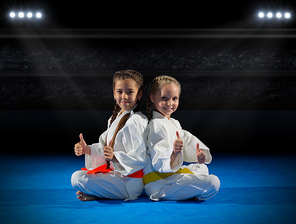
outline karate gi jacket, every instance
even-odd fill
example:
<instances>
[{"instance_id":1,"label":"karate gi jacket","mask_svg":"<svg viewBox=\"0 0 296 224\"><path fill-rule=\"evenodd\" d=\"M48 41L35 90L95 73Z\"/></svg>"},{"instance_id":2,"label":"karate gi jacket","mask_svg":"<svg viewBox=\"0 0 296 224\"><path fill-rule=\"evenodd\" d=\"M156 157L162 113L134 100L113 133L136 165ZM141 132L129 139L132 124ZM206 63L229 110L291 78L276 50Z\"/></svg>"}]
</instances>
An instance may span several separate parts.
<instances>
[{"instance_id":1,"label":"karate gi jacket","mask_svg":"<svg viewBox=\"0 0 296 224\"><path fill-rule=\"evenodd\" d=\"M115 141L113 149L114 151L114 157L112 161L110 161L110 168L120 173L125 176L129 175L144 168L146 161L146 142L147 136L146 127L148 120L146 116L140 112L135 113L131 110L124 112L114 120L110 126L111 117L108 121L108 127L106 131L99 136L99 142L91 145L89 145L91 150L91 155L85 155L85 165L88 170L94 169L102 165L106 164L106 162L103 151L105 146L105 140L107 140L107 143L112 139L115 131L118 124L121 119L125 114L130 113L130 116L126 122L125 126L118 132Z\"/></svg>"},{"instance_id":2,"label":"karate gi jacket","mask_svg":"<svg viewBox=\"0 0 296 224\"><path fill-rule=\"evenodd\" d=\"M196 144L199 143L199 147L206 155L206 159L205 163L208 164L211 162L212 158L209 148L196 137L189 132L183 129L178 121L172 118L169 119L157 112L153 110L153 118L147 126L147 132L148 136L147 147L148 147L147 151L148 157L151 157L147 161L146 166L144 170L144 174L147 174L151 172L157 171L161 173L168 173L175 172L179 170L183 164L183 161L192 163L193 162L197 162L196 149ZM170 164L170 158L173 152L173 146L174 142L177 138L176 131L178 131L183 142L183 148L182 153L179 153L172 166Z\"/></svg>"}]
</instances>

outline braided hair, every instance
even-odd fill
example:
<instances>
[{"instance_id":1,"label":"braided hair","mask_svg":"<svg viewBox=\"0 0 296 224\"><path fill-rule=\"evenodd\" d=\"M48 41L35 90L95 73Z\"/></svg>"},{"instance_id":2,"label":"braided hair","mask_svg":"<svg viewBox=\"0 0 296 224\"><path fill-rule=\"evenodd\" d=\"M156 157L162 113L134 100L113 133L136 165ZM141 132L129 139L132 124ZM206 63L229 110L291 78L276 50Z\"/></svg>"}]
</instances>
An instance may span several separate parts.
<instances>
[{"instance_id":1,"label":"braided hair","mask_svg":"<svg viewBox=\"0 0 296 224\"><path fill-rule=\"evenodd\" d=\"M154 95L158 89L159 91L163 85L168 84L174 84L178 86L181 94L181 86L179 82L174 78L170 76L164 75L163 75L155 78L154 78L149 87L147 99L146 104L147 117L149 121L152 119L153 112L154 108L154 106L151 100L150 95L150 94Z\"/></svg>"}]
</instances>

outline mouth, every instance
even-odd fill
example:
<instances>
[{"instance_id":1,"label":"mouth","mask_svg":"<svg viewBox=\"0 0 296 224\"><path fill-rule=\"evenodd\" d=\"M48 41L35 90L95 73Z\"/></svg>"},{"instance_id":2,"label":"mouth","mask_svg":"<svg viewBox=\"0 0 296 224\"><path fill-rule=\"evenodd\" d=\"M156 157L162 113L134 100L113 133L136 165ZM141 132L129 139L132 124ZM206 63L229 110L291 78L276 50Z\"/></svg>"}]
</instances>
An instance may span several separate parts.
<instances>
[{"instance_id":1,"label":"mouth","mask_svg":"<svg viewBox=\"0 0 296 224\"><path fill-rule=\"evenodd\" d=\"M164 107L164 110L168 112L174 111L173 110L173 108L168 108Z\"/></svg>"}]
</instances>

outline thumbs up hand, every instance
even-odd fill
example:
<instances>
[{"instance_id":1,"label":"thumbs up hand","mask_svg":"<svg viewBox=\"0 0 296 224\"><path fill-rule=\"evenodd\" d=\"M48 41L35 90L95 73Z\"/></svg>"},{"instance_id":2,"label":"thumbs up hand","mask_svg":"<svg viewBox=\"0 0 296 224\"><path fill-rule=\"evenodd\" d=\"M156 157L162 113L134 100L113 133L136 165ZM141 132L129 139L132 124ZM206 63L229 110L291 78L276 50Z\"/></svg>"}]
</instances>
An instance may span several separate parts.
<instances>
[{"instance_id":1,"label":"thumbs up hand","mask_svg":"<svg viewBox=\"0 0 296 224\"><path fill-rule=\"evenodd\" d=\"M177 139L174 141L173 150L174 153L177 154L181 153L181 152L183 148L183 143L182 139L181 139L178 131L176 131L176 133Z\"/></svg>"},{"instance_id":2,"label":"thumbs up hand","mask_svg":"<svg viewBox=\"0 0 296 224\"><path fill-rule=\"evenodd\" d=\"M112 160L114 156L113 152L113 148L111 147L112 143L112 139L111 139L108 145L104 147L104 150L103 150L105 158L108 162Z\"/></svg>"},{"instance_id":3,"label":"thumbs up hand","mask_svg":"<svg viewBox=\"0 0 296 224\"><path fill-rule=\"evenodd\" d=\"M83 137L82 132L79 136L80 140L80 142L76 143L74 146L74 151L77 156L80 156L86 153L90 154L90 150L89 147L84 140Z\"/></svg>"},{"instance_id":4,"label":"thumbs up hand","mask_svg":"<svg viewBox=\"0 0 296 224\"><path fill-rule=\"evenodd\" d=\"M197 143L196 148L196 153L197 159L199 164L201 164L205 163L206 157L205 153L199 148L199 143Z\"/></svg>"}]
</instances>

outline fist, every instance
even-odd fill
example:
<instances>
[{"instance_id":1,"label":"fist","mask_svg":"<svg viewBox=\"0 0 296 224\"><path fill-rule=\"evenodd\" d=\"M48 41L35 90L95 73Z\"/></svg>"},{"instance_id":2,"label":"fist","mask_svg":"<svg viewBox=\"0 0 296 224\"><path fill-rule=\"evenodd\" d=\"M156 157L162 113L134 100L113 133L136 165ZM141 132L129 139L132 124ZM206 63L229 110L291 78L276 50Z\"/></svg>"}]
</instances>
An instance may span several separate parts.
<instances>
[{"instance_id":1,"label":"fist","mask_svg":"<svg viewBox=\"0 0 296 224\"><path fill-rule=\"evenodd\" d=\"M177 138L174 142L173 149L174 153L177 154L181 153L183 148L183 143L182 139L181 139L179 134L177 130L176 133Z\"/></svg>"},{"instance_id":2,"label":"fist","mask_svg":"<svg viewBox=\"0 0 296 224\"><path fill-rule=\"evenodd\" d=\"M198 163L201 164L205 163L206 159L206 155L205 154L199 147L199 143L197 143L196 148L196 154Z\"/></svg>"}]
</instances>

